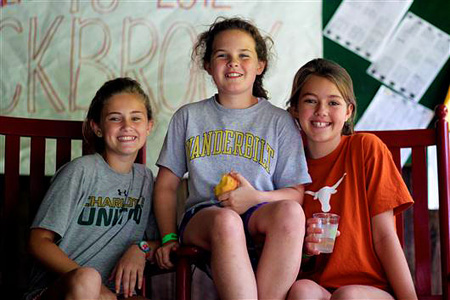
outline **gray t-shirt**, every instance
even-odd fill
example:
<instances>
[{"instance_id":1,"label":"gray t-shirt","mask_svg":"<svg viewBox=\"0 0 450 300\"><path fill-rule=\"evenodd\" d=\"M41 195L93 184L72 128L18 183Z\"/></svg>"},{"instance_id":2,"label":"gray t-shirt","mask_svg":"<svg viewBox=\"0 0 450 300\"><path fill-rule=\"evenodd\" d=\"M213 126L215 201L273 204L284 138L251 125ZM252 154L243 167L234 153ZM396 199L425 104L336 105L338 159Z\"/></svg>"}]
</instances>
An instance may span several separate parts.
<instances>
[{"instance_id":1,"label":"gray t-shirt","mask_svg":"<svg viewBox=\"0 0 450 300\"><path fill-rule=\"evenodd\" d=\"M80 157L67 164L57 171L32 224L31 228L43 228L57 233L56 243L69 257L81 266L93 267L102 275L103 283L113 288L113 282L107 282L116 263L124 252L134 243L144 238L152 240L157 238L158 232L155 219L152 212L152 204L153 176L150 170L141 164L134 164L131 172L127 174L121 174L114 171L99 154L93 154ZM47 286L56 277L37 265L32 270L30 292Z\"/></svg>"},{"instance_id":2,"label":"gray t-shirt","mask_svg":"<svg viewBox=\"0 0 450 300\"><path fill-rule=\"evenodd\" d=\"M260 98L257 104L245 109L226 109L212 97L205 100L183 106L172 117L157 165L166 167L180 178L188 171L188 182L189 196L186 203L186 210L195 205L206 202L215 201L214 189L223 174L233 170L239 172L258 190L267 191L309 183L311 179L308 173L301 136L299 130L288 112L274 106L268 100Z\"/></svg>"}]
</instances>

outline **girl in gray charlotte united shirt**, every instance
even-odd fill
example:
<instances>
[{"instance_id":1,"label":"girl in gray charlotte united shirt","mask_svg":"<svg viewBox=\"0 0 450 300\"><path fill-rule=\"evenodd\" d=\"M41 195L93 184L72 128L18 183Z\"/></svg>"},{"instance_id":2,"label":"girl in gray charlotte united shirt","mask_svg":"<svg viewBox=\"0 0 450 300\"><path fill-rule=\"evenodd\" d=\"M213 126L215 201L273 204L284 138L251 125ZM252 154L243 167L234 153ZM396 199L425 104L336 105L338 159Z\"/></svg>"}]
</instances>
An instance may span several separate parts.
<instances>
[{"instance_id":1,"label":"girl in gray charlotte united shirt","mask_svg":"<svg viewBox=\"0 0 450 300\"><path fill-rule=\"evenodd\" d=\"M98 90L90 105L84 125L84 135L88 145L95 154L86 155L69 162L57 171L36 215L31 227L30 240L31 253L37 261L32 271L30 287L25 299L66 299L114 299L119 292L126 297L132 295L142 279L146 258L152 259L154 251L145 253L148 245L154 249L159 245L159 236L152 208L153 175L145 165L134 163L139 150L143 147L152 126L152 114L147 96L136 81L128 78L118 78L107 82Z\"/></svg>"}]
</instances>

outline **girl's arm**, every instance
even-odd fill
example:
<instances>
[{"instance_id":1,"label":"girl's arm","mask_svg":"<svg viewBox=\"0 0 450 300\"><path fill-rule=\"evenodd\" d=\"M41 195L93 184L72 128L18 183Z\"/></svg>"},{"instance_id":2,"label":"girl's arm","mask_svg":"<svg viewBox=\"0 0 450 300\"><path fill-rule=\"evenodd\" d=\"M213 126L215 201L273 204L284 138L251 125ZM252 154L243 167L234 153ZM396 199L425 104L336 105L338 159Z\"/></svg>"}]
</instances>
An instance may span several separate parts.
<instances>
[{"instance_id":1,"label":"girl's arm","mask_svg":"<svg viewBox=\"0 0 450 300\"><path fill-rule=\"evenodd\" d=\"M29 251L32 256L43 265L50 271L61 275L80 267L76 262L72 260L54 243L56 235L53 231L41 228L33 228L30 233L29 246Z\"/></svg>"},{"instance_id":2,"label":"girl's arm","mask_svg":"<svg viewBox=\"0 0 450 300\"><path fill-rule=\"evenodd\" d=\"M155 214L161 236L161 238L171 233L177 233L176 219L177 215L177 189L180 182L180 178L167 168L161 166L156 179L154 195L154 204ZM165 244L156 251L156 259L159 266L166 269L174 267L170 259L170 252L177 247L179 242L174 241Z\"/></svg>"},{"instance_id":3,"label":"girl's arm","mask_svg":"<svg viewBox=\"0 0 450 300\"><path fill-rule=\"evenodd\" d=\"M29 244L29 251L32 256L50 271L62 276L67 273L80 267L77 263L69 258L54 242L56 235L53 231L41 228L33 228L30 233ZM102 283L101 292L101 296L105 297L109 297L109 299L115 299L115 295Z\"/></svg>"},{"instance_id":4,"label":"girl's arm","mask_svg":"<svg viewBox=\"0 0 450 300\"><path fill-rule=\"evenodd\" d=\"M413 299L417 299L415 289L409 268L397 235L395 228L395 219L393 214L393 210L390 210L372 217L372 232L374 245L376 253L382 264L387 275L389 282L395 293L396 299L403 299L408 300Z\"/></svg>"},{"instance_id":5,"label":"girl's arm","mask_svg":"<svg viewBox=\"0 0 450 300\"><path fill-rule=\"evenodd\" d=\"M304 185L298 185L293 187L283 188L277 190L267 191L257 191L243 176L236 172L229 173L240 183L236 190L224 193L219 196L218 200L222 202L222 206L231 208L240 214L244 213L249 208L259 203L266 202L272 202L282 200L293 200L303 205Z\"/></svg>"},{"instance_id":6,"label":"girl's arm","mask_svg":"<svg viewBox=\"0 0 450 300\"><path fill-rule=\"evenodd\" d=\"M260 195L260 198L261 202L269 202L281 200L293 200L300 203L301 204L303 204L304 188L303 184L291 187L278 189L279 190L267 191L259 191Z\"/></svg>"}]
</instances>

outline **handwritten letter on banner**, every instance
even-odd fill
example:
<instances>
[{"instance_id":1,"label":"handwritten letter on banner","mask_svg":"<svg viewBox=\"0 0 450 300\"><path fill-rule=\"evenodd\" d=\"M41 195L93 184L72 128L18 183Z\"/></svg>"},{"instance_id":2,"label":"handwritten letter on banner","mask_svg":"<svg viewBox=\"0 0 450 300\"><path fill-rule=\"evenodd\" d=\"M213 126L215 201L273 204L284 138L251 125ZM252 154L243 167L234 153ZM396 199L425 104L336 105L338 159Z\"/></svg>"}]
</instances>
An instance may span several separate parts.
<instances>
[{"instance_id":1,"label":"handwritten letter on banner","mask_svg":"<svg viewBox=\"0 0 450 300\"><path fill-rule=\"evenodd\" d=\"M69 1L26 1L8 5L0 9L0 37L1 83L0 114L26 117L56 119L83 119L89 104L96 91L104 81L120 76L130 76L140 81L150 97L155 114L155 128L148 141L148 165L152 168L159 152L171 114L182 105L211 96L215 90L210 77L191 62L190 54L197 35L205 30L219 16L240 16L251 20L265 33L270 35L275 42L274 57L265 81L273 103L281 107L287 99L293 76L299 67L312 58L322 56L321 21L321 1L221 1L217 0L163 1L103 1L97 0L85 1L73 0Z\"/></svg>"}]
</instances>

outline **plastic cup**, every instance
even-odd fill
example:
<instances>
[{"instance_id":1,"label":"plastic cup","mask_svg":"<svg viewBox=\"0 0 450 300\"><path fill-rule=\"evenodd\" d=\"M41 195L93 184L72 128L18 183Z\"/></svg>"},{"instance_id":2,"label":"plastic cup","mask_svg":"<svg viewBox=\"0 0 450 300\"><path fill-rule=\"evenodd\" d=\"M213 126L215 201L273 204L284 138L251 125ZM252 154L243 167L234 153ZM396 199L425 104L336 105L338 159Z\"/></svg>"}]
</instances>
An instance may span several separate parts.
<instances>
[{"instance_id":1,"label":"plastic cup","mask_svg":"<svg viewBox=\"0 0 450 300\"><path fill-rule=\"evenodd\" d=\"M315 249L323 253L332 253L334 247L340 216L335 214L329 213L315 213L312 217L319 220L316 226L322 229L322 234L315 234L318 239L319 237L320 242L315 244Z\"/></svg>"}]
</instances>

